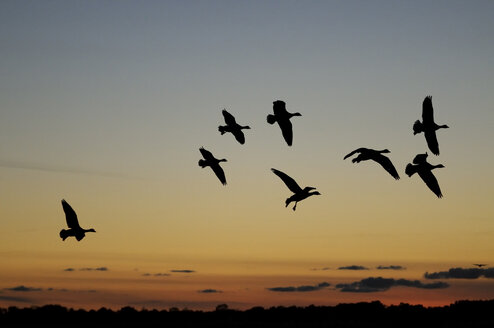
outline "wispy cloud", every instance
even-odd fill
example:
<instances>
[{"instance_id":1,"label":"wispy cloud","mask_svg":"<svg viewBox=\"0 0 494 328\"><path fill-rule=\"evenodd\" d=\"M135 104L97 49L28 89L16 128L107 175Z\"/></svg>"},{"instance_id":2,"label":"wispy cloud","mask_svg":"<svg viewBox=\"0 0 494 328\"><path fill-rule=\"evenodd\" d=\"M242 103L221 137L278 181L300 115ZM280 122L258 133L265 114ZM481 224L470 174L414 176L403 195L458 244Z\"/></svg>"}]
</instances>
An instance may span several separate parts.
<instances>
[{"instance_id":1,"label":"wispy cloud","mask_svg":"<svg viewBox=\"0 0 494 328\"><path fill-rule=\"evenodd\" d=\"M23 286L25 285L21 285L19 286L8 288L4 288L4 290L7 290L19 292L26 292L41 291L42 289L43 288L38 288Z\"/></svg>"},{"instance_id":2,"label":"wispy cloud","mask_svg":"<svg viewBox=\"0 0 494 328\"><path fill-rule=\"evenodd\" d=\"M193 273L197 272L195 270L185 269L172 269L174 270L170 270L170 272L175 273Z\"/></svg>"},{"instance_id":3,"label":"wispy cloud","mask_svg":"<svg viewBox=\"0 0 494 328\"><path fill-rule=\"evenodd\" d=\"M337 284L336 287L338 289L342 292L355 292L359 293L380 292L385 291L393 287L399 286L426 289L440 289L449 287L449 284L443 282L427 283L423 283L418 280L396 279L391 278L373 277L369 277L356 282L351 283L347 283Z\"/></svg>"},{"instance_id":4,"label":"wispy cloud","mask_svg":"<svg viewBox=\"0 0 494 328\"><path fill-rule=\"evenodd\" d=\"M200 290L197 292L202 293L222 293L222 291L214 289L202 289L204 290Z\"/></svg>"},{"instance_id":5,"label":"wispy cloud","mask_svg":"<svg viewBox=\"0 0 494 328\"><path fill-rule=\"evenodd\" d=\"M330 286L330 284L326 282L323 282L315 285L291 286L283 287L274 287L268 288L266 289L272 291L277 292L307 292L320 290L322 289Z\"/></svg>"},{"instance_id":6,"label":"wispy cloud","mask_svg":"<svg viewBox=\"0 0 494 328\"><path fill-rule=\"evenodd\" d=\"M170 276L170 274L168 273L155 273L153 274L149 273L145 273L141 275L144 276L153 276L157 277Z\"/></svg>"},{"instance_id":7,"label":"wispy cloud","mask_svg":"<svg viewBox=\"0 0 494 328\"><path fill-rule=\"evenodd\" d=\"M14 296L0 295L0 300L16 302L27 303L35 303L34 300L30 299L30 298Z\"/></svg>"},{"instance_id":8,"label":"wispy cloud","mask_svg":"<svg viewBox=\"0 0 494 328\"><path fill-rule=\"evenodd\" d=\"M94 268L88 267L84 267L86 268L80 268L79 271L108 271L108 268L106 267L98 267Z\"/></svg>"},{"instance_id":9,"label":"wispy cloud","mask_svg":"<svg viewBox=\"0 0 494 328\"><path fill-rule=\"evenodd\" d=\"M376 267L376 269L381 270L406 270L406 267L405 267L398 265L392 265L386 266L380 265Z\"/></svg>"},{"instance_id":10,"label":"wispy cloud","mask_svg":"<svg viewBox=\"0 0 494 328\"><path fill-rule=\"evenodd\" d=\"M328 267L323 267L321 268L312 268L309 270L314 271L326 271L331 269Z\"/></svg>"},{"instance_id":11,"label":"wispy cloud","mask_svg":"<svg viewBox=\"0 0 494 328\"><path fill-rule=\"evenodd\" d=\"M363 266L357 265L350 265L352 266L347 266L339 267L338 270L369 270L369 268Z\"/></svg>"},{"instance_id":12,"label":"wispy cloud","mask_svg":"<svg viewBox=\"0 0 494 328\"><path fill-rule=\"evenodd\" d=\"M12 291L17 292L57 292L55 291L62 292L74 292L74 290L71 290L64 288L56 288L50 287L46 288L34 287L29 287L22 285L17 286L8 288L4 288L4 290ZM75 290L77 292L96 292L96 290Z\"/></svg>"},{"instance_id":13,"label":"wispy cloud","mask_svg":"<svg viewBox=\"0 0 494 328\"><path fill-rule=\"evenodd\" d=\"M131 179L140 179L137 178L118 173L84 169L82 168L78 168L62 166L41 163L27 162L7 160L0 160L0 167L15 169L20 169L42 171L46 172L61 173L81 174L86 175L92 175L97 176L118 178Z\"/></svg>"},{"instance_id":14,"label":"wispy cloud","mask_svg":"<svg viewBox=\"0 0 494 328\"><path fill-rule=\"evenodd\" d=\"M494 278L494 268L461 268L451 268L447 271L434 272L430 273L426 272L423 276L427 279L477 279L481 277L490 278Z\"/></svg>"}]
</instances>

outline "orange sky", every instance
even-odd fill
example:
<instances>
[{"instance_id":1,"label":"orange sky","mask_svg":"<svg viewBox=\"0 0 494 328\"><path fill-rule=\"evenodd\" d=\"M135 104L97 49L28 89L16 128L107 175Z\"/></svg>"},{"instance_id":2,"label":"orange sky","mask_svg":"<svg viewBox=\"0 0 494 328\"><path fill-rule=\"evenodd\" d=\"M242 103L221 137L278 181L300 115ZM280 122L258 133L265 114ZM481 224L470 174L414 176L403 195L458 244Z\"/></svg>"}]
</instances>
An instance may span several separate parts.
<instances>
[{"instance_id":1,"label":"orange sky","mask_svg":"<svg viewBox=\"0 0 494 328\"><path fill-rule=\"evenodd\" d=\"M424 278L424 273L471 267L474 262L494 266L493 150L494 94L492 3L441 2L404 4L368 3L232 2L195 3L169 2L88 3L3 1L0 5L0 57L0 307L52 303L85 308L125 306L211 308L221 302L240 309L257 305L325 304L378 299L386 303L447 304L455 300L494 298L493 280L482 275L475 279L440 279L450 287L437 289L396 286L380 292L344 292L334 286L371 277L417 280L426 285L437 281ZM416 154L428 151L423 135L413 136L412 123L421 117L421 101L431 93L437 122L451 127L438 132L441 156L429 155L430 163L446 165L434 171L445 197L438 199L417 176L407 177L403 170ZM386 148L402 179L395 181L377 163L344 161L342 156L359 147ZM288 148L278 127L265 123L276 99L285 100L289 111L303 114L292 119L295 143ZM293 177L300 185L317 187L321 194L302 201L295 212L283 205L291 192L269 169L276 168ZM65 198L77 213L82 227L96 229L80 242L70 238L63 242L58 235L66 224L60 200ZM245 145L238 144L230 134L219 135L223 107L236 116L239 123L249 125ZM201 145L228 162L222 164L229 184L222 186L209 168L198 167ZM331 286L308 292L275 292L266 288L312 286L324 282ZM402 265L407 270L376 270L377 265ZM338 267L361 264L371 270L349 271ZM184 269L197 271L189 274L169 272ZM209 288L222 293L198 293ZM107 271L79 269L106 267ZM171 275L142 276L146 273Z\"/></svg>"}]
</instances>

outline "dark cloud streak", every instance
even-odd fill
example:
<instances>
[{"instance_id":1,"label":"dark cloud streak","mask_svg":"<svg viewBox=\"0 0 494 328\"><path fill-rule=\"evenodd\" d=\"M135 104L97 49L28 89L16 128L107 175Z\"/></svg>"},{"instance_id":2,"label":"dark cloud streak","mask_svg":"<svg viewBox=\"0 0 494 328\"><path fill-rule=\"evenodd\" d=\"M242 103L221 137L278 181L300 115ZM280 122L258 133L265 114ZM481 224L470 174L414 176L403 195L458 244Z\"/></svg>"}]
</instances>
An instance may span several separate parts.
<instances>
[{"instance_id":1,"label":"dark cloud streak","mask_svg":"<svg viewBox=\"0 0 494 328\"><path fill-rule=\"evenodd\" d=\"M285 287L274 287L268 288L266 289L275 292L307 292L320 290L322 289L330 286L330 284L326 282L323 282L315 285L291 286Z\"/></svg>"},{"instance_id":2,"label":"dark cloud streak","mask_svg":"<svg viewBox=\"0 0 494 328\"><path fill-rule=\"evenodd\" d=\"M430 273L426 272L424 275L424 278L429 279L477 279L481 277L490 278L494 278L494 268L461 268L451 268L447 271L434 272Z\"/></svg>"},{"instance_id":3,"label":"dark cloud streak","mask_svg":"<svg viewBox=\"0 0 494 328\"><path fill-rule=\"evenodd\" d=\"M353 265L349 266L339 267L338 270L370 270L366 267L357 265Z\"/></svg>"},{"instance_id":4,"label":"dark cloud streak","mask_svg":"<svg viewBox=\"0 0 494 328\"><path fill-rule=\"evenodd\" d=\"M410 287L424 289L440 289L449 287L449 284L443 282L427 283L423 283L418 280L396 279L391 278L373 277L369 277L356 282L351 283L347 283L337 284L336 288L343 292L369 293L370 292L380 292L385 291L393 287L401 286L406 287Z\"/></svg>"}]
</instances>

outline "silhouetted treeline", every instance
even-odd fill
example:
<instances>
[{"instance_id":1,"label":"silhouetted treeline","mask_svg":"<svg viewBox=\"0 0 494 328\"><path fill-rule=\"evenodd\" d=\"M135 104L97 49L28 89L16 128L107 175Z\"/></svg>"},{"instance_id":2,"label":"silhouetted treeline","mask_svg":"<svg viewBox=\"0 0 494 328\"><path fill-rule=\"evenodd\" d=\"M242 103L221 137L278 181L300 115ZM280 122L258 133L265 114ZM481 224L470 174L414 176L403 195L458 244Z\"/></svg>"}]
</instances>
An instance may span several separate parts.
<instances>
[{"instance_id":1,"label":"silhouetted treeline","mask_svg":"<svg viewBox=\"0 0 494 328\"><path fill-rule=\"evenodd\" d=\"M104 308L89 311L69 309L58 305L49 305L21 309L14 307L0 310L0 327L55 327L59 326L82 327L237 327L421 327L494 327L494 300L487 301L459 301L445 307L427 307L405 304L385 306L378 301L367 303L340 304L335 306L281 307L272 307L267 309L256 307L243 311L229 309L225 304L219 305L215 311L207 312L173 308L169 310L137 310L131 307L125 307L117 311Z\"/></svg>"}]
</instances>

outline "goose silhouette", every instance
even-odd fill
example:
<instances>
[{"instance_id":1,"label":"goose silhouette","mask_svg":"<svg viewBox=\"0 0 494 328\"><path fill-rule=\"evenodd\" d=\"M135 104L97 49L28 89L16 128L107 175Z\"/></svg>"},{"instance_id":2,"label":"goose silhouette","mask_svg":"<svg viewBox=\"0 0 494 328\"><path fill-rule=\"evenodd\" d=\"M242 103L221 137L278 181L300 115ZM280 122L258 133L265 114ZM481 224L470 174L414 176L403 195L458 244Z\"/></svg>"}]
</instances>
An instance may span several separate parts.
<instances>
[{"instance_id":1,"label":"goose silhouette","mask_svg":"<svg viewBox=\"0 0 494 328\"><path fill-rule=\"evenodd\" d=\"M277 175L294 194L285 200L285 207L287 207L291 202L295 202L293 209L295 211L298 202L303 200L313 195L322 195L317 191L311 192L311 190L317 189L313 187L306 187L303 189L297 184L295 180L283 172L272 168L272 172Z\"/></svg>"},{"instance_id":2,"label":"goose silhouette","mask_svg":"<svg viewBox=\"0 0 494 328\"><path fill-rule=\"evenodd\" d=\"M423 154L420 154L415 157L413 161L414 164L409 163L406 167L405 172L409 177L416 173L419 175L432 192L439 198L443 197L440 187L436 178L433 174L431 170L438 168L444 168L445 166L441 164L437 165L432 165L426 161L427 153Z\"/></svg>"},{"instance_id":3,"label":"goose silhouette","mask_svg":"<svg viewBox=\"0 0 494 328\"><path fill-rule=\"evenodd\" d=\"M216 175L222 184L225 185L227 184L225 174L223 170L219 164L221 162L227 162L227 160L225 159L217 159L212 155L213 154L204 148L202 147L199 149L204 159L200 159L198 163L201 168L206 168L204 167L210 166L213 171Z\"/></svg>"},{"instance_id":4,"label":"goose silhouette","mask_svg":"<svg viewBox=\"0 0 494 328\"><path fill-rule=\"evenodd\" d=\"M424 100L422 106L422 123L418 120L414 123L413 127L414 135L418 134L423 132L427 143L429 148L434 155L439 155L439 147L436 134L436 130L443 128L450 128L446 125L437 125L434 121L433 109L431 96L427 96Z\"/></svg>"},{"instance_id":5,"label":"goose silhouette","mask_svg":"<svg viewBox=\"0 0 494 328\"><path fill-rule=\"evenodd\" d=\"M242 126L237 123L234 116L231 114L225 109L224 108L222 112L226 125L224 126L219 125L218 129L221 134L222 135L228 132L232 133L237 141L241 144L245 144L245 137L243 131L242 133L242 129L250 129L250 127L248 126Z\"/></svg>"},{"instance_id":6,"label":"goose silhouette","mask_svg":"<svg viewBox=\"0 0 494 328\"><path fill-rule=\"evenodd\" d=\"M267 117L267 122L272 125L277 122L282 132L282 134L288 146L292 146L293 136L292 125L290 119L294 116L303 116L299 113L289 113L286 109L286 105L284 101L278 100L273 103L273 111L274 115L270 113Z\"/></svg>"},{"instance_id":7,"label":"goose silhouette","mask_svg":"<svg viewBox=\"0 0 494 328\"><path fill-rule=\"evenodd\" d=\"M59 234L63 241L67 238L71 236L75 237L77 241L82 240L85 236L85 232L97 232L93 229L84 229L80 227L77 216L75 212L69 204L62 198L62 203L63 209L65 213L67 225L69 228L68 230L62 229Z\"/></svg>"},{"instance_id":8,"label":"goose silhouette","mask_svg":"<svg viewBox=\"0 0 494 328\"><path fill-rule=\"evenodd\" d=\"M365 148L359 148L344 156L344 160L349 157L354 155L356 153L360 153L356 158L352 159L352 163L358 163L361 161L372 160L376 162L382 166L391 176L397 180L401 179L400 178L395 168L390 159L382 154L391 152L387 149L381 150L376 150Z\"/></svg>"},{"instance_id":9,"label":"goose silhouette","mask_svg":"<svg viewBox=\"0 0 494 328\"><path fill-rule=\"evenodd\" d=\"M474 264L472 265L479 267L477 268L481 268L487 265L488 264Z\"/></svg>"}]
</instances>

